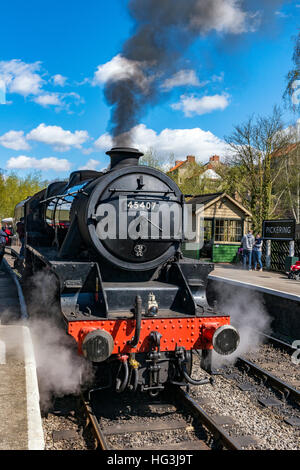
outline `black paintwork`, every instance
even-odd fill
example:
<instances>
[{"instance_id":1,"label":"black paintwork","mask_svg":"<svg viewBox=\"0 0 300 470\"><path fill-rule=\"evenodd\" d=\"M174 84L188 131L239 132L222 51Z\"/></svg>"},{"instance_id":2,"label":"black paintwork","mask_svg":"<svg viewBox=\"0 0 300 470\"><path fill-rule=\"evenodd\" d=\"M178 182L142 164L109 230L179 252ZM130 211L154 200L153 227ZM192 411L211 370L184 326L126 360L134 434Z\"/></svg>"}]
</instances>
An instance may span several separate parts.
<instances>
[{"instance_id":1,"label":"black paintwork","mask_svg":"<svg viewBox=\"0 0 300 470\"><path fill-rule=\"evenodd\" d=\"M214 264L183 258L180 252L180 240L151 240L143 241L146 247L143 259L137 259L134 254L134 240L99 240L95 231L97 220L97 207L103 203L117 201L116 194L130 195L130 199L138 201L147 198L152 201L169 201L183 207L184 198L176 184L167 176L156 169L137 165L141 153L133 149L113 149L108 153L112 159L112 169L105 173L90 171L72 172L69 181L53 183L29 199L25 204L25 223L27 240L26 257L27 273L32 274L46 266L56 275L60 291L61 311L67 321L81 321L85 319L132 317L137 296L141 296L142 306L142 315L146 314L149 294L153 293L158 304L157 317L171 317L200 315L205 316L214 314L207 301L206 294L207 277ZM50 202L53 206L60 200L68 202L70 221L70 225L52 227L46 219L46 212Z\"/></svg>"}]
</instances>

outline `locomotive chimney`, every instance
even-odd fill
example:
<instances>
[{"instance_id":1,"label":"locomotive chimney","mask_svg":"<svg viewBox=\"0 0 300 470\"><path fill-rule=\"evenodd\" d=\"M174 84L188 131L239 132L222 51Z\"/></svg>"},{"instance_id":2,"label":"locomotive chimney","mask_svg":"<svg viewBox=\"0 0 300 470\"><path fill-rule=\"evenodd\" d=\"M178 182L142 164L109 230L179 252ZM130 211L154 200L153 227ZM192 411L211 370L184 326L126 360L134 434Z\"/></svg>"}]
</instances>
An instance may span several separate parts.
<instances>
[{"instance_id":1,"label":"locomotive chimney","mask_svg":"<svg viewBox=\"0 0 300 470\"><path fill-rule=\"evenodd\" d=\"M111 160L110 169L115 169L127 166L133 166L139 164L139 158L144 154L137 149L124 147L115 147L105 153L109 155Z\"/></svg>"}]
</instances>

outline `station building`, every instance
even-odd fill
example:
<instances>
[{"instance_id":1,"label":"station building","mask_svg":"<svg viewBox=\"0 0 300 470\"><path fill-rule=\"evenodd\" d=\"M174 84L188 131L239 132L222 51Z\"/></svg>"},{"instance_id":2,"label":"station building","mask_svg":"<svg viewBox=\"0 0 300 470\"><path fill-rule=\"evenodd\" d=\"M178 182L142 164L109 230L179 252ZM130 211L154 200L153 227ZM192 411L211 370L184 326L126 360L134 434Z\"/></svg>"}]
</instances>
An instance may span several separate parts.
<instances>
[{"instance_id":1,"label":"station building","mask_svg":"<svg viewBox=\"0 0 300 470\"><path fill-rule=\"evenodd\" d=\"M184 256L199 259L206 259L215 262L235 262L237 259L237 253L240 246L243 235L247 233L251 225L252 214L236 200L224 192L218 193L205 194L195 196L187 201L187 204L192 204L193 223L193 227L197 228L197 233L203 226L204 232L202 239L204 238L204 243L203 248L195 246L193 250L189 250L183 249Z\"/></svg>"}]
</instances>

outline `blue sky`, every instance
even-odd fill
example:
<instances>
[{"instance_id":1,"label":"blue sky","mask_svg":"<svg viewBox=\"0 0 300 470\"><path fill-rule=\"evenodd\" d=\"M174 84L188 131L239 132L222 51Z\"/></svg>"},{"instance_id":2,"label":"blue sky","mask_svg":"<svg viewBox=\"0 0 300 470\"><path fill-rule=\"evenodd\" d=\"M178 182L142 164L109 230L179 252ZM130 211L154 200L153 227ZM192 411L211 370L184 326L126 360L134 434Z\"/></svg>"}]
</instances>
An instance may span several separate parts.
<instances>
[{"instance_id":1,"label":"blue sky","mask_svg":"<svg viewBox=\"0 0 300 470\"><path fill-rule=\"evenodd\" d=\"M47 179L66 177L70 171L86 167L100 170L109 163L105 152L111 145L109 134L110 109L104 100L103 85L113 72L133 64L123 63L120 55L123 43L133 32L133 20L129 15L126 0L113 0L107 3L96 0L76 1L25 1L4 2L1 7L1 27L0 86L6 90L6 102L0 105L0 168L7 171L15 171L22 176L36 169ZM144 113L134 134L135 144L145 151L150 147L167 158L172 152L178 160L189 154L196 155L198 161L206 162L211 154L224 152L224 136L231 133L234 125L243 122L253 113L269 114L274 104L283 105L282 96L285 86L285 78L292 65L293 38L298 32L300 9L299 1L280 2L274 1L264 19L247 28L246 21L238 32L220 16L220 23L211 27L207 34L199 36L181 58L177 73L168 77L167 69L159 101ZM246 11L238 0L219 0L241 19L241 13ZM285 110L285 125L291 125L296 117ZM253 10L259 19L264 13L259 6Z\"/></svg>"}]
</instances>

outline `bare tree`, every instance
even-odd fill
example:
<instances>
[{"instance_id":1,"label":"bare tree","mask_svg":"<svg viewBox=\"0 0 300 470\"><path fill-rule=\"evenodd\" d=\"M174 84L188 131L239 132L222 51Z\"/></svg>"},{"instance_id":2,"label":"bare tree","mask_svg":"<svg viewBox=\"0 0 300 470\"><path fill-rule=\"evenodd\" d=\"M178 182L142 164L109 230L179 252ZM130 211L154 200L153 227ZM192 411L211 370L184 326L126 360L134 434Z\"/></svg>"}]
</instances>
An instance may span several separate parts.
<instances>
[{"instance_id":1,"label":"bare tree","mask_svg":"<svg viewBox=\"0 0 300 470\"><path fill-rule=\"evenodd\" d=\"M162 170L164 163L164 158L158 155L155 149L151 148L149 148L149 150L144 153L140 160L140 164L143 165L149 166L154 168Z\"/></svg>"},{"instance_id":2,"label":"bare tree","mask_svg":"<svg viewBox=\"0 0 300 470\"><path fill-rule=\"evenodd\" d=\"M288 73L286 78L287 82L287 85L283 96L289 108L296 112L300 110L300 30L295 40L294 50L292 59L293 63L293 68Z\"/></svg>"},{"instance_id":3,"label":"bare tree","mask_svg":"<svg viewBox=\"0 0 300 470\"><path fill-rule=\"evenodd\" d=\"M276 192L282 192L283 194L279 206L279 214L285 217L291 217L295 218L296 222L300 224L300 125L290 126L289 131L291 143L285 148L281 158L283 159L284 169L282 176L276 183Z\"/></svg>"},{"instance_id":4,"label":"bare tree","mask_svg":"<svg viewBox=\"0 0 300 470\"><path fill-rule=\"evenodd\" d=\"M160 170L164 172L168 171L175 163L175 157L174 153L170 153L169 155L158 154L155 148L150 147L144 154L141 158L140 160L140 164L143 165L149 166Z\"/></svg>"},{"instance_id":5,"label":"bare tree","mask_svg":"<svg viewBox=\"0 0 300 470\"><path fill-rule=\"evenodd\" d=\"M274 155L279 155L286 147L290 141L290 135L284 131L280 107L274 106L272 114L266 117L259 116L249 118L247 122L241 125L236 126L233 133L225 139L231 151L226 160L232 165L239 168L242 179L239 184L242 188L243 203L248 207L252 214L255 229L260 231L263 219L271 218L274 204L276 204L279 196L274 197L272 192L273 186L283 171L284 161L279 158L274 158Z\"/></svg>"},{"instance_id":6,"label":"bare tree","mask_svg":"<svg viewBox=\"0 0 300 470\"><path fill-rule=\"evenodd\" d=\"M299 143L292 154L287 156L285 163L285 169L286 189L288 197L289 207L292 215L295 219L298 225L300 222L300 148Z\"/></svg>"}]
</instances>

